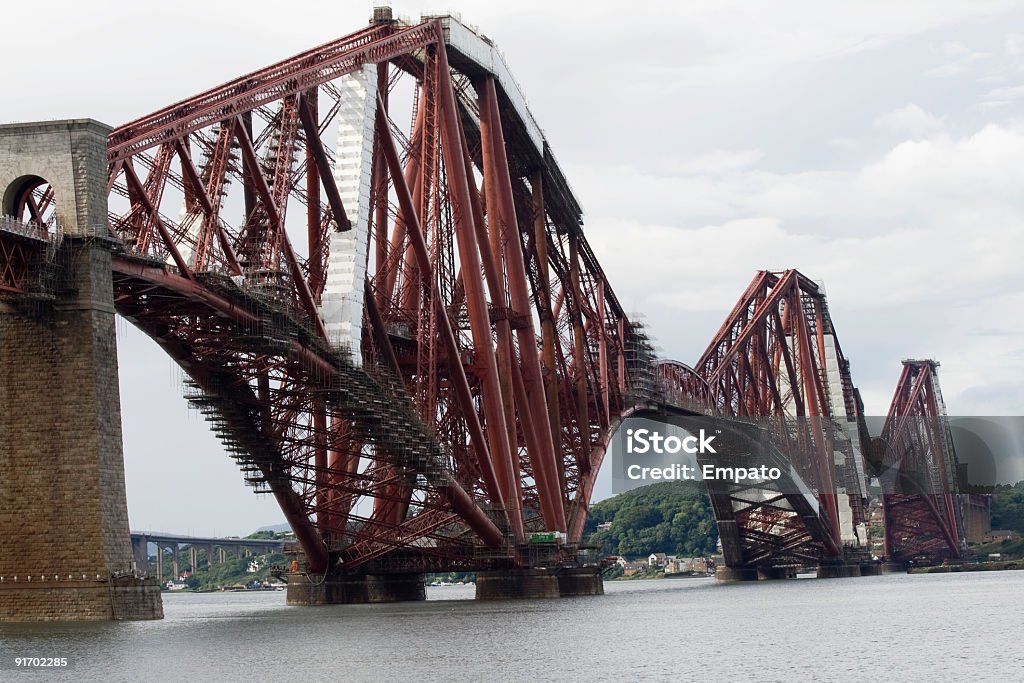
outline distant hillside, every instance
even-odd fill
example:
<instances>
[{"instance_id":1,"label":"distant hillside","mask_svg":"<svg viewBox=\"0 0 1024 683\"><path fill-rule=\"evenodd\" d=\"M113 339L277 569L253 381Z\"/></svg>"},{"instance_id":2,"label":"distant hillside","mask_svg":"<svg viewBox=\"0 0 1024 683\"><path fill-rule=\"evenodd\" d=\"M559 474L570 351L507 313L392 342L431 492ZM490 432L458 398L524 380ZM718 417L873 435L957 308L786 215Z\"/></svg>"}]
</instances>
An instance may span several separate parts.
<instances>
[{"instance_id":1,"label":"distant hillside","mask_svg":"<svg viewBox=\"0 0 1024 683\"><path fill-rule=\"evenodd\" d=\"M703 556L715 553L718 534L710 502L702 485L697 482L684 481L680 482L663 482L635 489L592 505L584 535L587 543L602 546L607 554L621 555L633 558L660 552L682 556ZM611 521L609 528L599 530L597 526Z\"/></svg>"},{"instance_id":2,"label":"distant hillside","mask_svg":"<svg viewBox=\"0 0 1024 683\"><path fill-rule=\"evenodd\" d=\"M991 525L993 529L1002 529L1013 530L1024 533L1024 480L1012 486L999 487L993 492Z\"/></svg>"}]
</instances>

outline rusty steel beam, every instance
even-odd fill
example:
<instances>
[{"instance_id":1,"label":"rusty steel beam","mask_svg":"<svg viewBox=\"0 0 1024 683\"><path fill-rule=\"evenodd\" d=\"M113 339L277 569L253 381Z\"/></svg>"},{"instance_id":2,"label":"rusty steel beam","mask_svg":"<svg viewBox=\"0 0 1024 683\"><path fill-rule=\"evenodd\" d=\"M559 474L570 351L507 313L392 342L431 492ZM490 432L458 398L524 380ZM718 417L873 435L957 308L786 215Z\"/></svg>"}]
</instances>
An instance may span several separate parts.
<instances>
[{"instance_id":1,"label":"rusty steel beam","mask_svg":"<svg viewBox=\"0 0 1024 683\"><path fill-rule=\"evenodd\" d=\"M531 452L535 463L534 474L546 523L550 530L566 531L566 518L557 471L555 445L546 436L552 431L548 419L548 411L537 347L537 339L532 316L527 313L531 308L519 225L512 194L512 187L494 80L488 77L483 79L481 102L481 140L487 186L491 237L493 245L498 247L504 260L511 304L516 311L523 313L523 321L516 329L519 344L522 380L525 392L525 403L521 409L530 423L528 433L539 435Z\"/></svg>"},{"instance_id":2,"label":"rusty steel beam","mask_svg":"<svg viewBox=\"0 0 1024 683\"><path fill-rule=\"evenodd\" d=\"M482 246L477 243L472 211L472 202L464 164L459 161L462 153L460 123L443 40L438 40L437 50L439 75L437 86L440 99L441 142L444 158L449 161L447 166L449 187L455 220L456 240L464 276L462 280L466 291L466 302L475 349L480 359L484 383L483 401L494 468L506 497L505 504L517 543L526 539L519 499L514 494L519 475L518 460L505 437L508 431L504 408L504 392L499 377L497 358L491 338L491 326L482 284L477 274L481 272L480 253Z\"/></svg>"},{"instance_id":3,"label":"rusty steel beam","mask_svg":"<svg viewBox=\"0 0 1024 683\"><path fill-rule=\"evenodd\" d=\"M108 140L108 161L114 163L131 155L222 121L334 80L354 71L366 63L378 63L422 48L439 40L439 30L435 23L426 23L399 30L390 24L373 26L244 76L119 127L110 133Z\"/></svg>"},{"instance_id":4,"label":"rusty steel beam","mask_svg":"<svg viewBox=\"0 0 1024 683\"><path fill-rule=\"evenodd\" d=\"M461 359L461 354L447 312L438 300L438 331L447 354L457 396L467 421L471 443L478 456L484 485L493 503L504 510L503 490L491 465L488 443L477 415L472 395ZM430 257L410 191L404 180L399 157L383 109L379 107L376 122L376 134L389 168L403 213L406 217L407 233L424 275L430 271Z\"/></svg>"},{"instance_id":5,"label":"rusty steel beam","mask_svg":"<svg viewBox=\"0 0 1024 683\"><path fill-rule=\"evenodd\" d=\"M316 121L316 110L313 106L314 98L308 94L299 98L298 110L299 118L306 136L307 155L314 163L313 168L306 171L311 174L311 178L319 178L323 185L331 211L340 232L350 230L352 226L341 199L340 194L334 179L334 174L320 138L319 126ZM314 242L319 250L319 238ZM311 249L311 254L318 253ZM314 202L310 201L311 207Z\"/></svg>"}]
</instances>

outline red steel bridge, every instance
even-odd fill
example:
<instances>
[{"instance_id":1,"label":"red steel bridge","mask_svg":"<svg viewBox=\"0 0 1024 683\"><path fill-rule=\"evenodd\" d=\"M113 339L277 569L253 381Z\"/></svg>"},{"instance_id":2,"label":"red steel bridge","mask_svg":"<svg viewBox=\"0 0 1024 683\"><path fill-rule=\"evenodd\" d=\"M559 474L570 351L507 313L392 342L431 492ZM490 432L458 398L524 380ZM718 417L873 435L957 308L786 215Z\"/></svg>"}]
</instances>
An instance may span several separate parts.
<instances>
[{"instance_id":1,"label":"red steel bridge","mask_svg":"<svg viewBox=\"0 0 1024 683\"><path fill-rule=\"evenodd\" d=\"M786 486L708 484L728 566L737 570L844 561L865 549L867 482L872 473L889 472L897 484L885 499L886 553L899 560L958 556L963 537L950 443L933 362L906 362L883 438L867 442L863 410L820 287L798 271L758 272L696 365L656 359L642 327L625 313L584 233L580 208L515 80L490 40L446 16L408 25L379 9L370 26L113 129L107 144L109 226L116 311L157 342L187 374L188 399L203 411L252 486L275 497L294 531L310 575L332 570L377 573L576 564L594 485L612 435L625 416L671 414L765 419L785 469ZM0 288L10 296L31 292L68 204L40 177L16 187L10 217L0 224ZM534 532L563 532L566 542L542 546L529 543Z\"/></svg>"}]
</instances>

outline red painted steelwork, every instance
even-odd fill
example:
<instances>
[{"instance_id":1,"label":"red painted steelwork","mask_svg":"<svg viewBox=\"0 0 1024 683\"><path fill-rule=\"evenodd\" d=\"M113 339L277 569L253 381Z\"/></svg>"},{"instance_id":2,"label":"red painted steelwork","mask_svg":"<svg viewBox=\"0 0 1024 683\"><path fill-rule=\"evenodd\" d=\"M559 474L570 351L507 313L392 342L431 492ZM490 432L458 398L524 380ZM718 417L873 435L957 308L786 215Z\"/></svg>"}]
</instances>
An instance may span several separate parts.
<instances>
[{"instance_id":1,"label":"red painted steelwork","mask_svg":"<svg viewBox=\"0 0 1024 683\"><path fill-rule=\"evenodd\" d=\"M886 558L902 562L937 562L944 559L960 557L965 548L962 498L958 494L956 460L952 438L945 420L946 415L936 372L939 363L929 360L905 360L881 436L883 480L886 489L883 499Z\"/></svg>"},{"instance_id":2,"label":"red painted steelwork","mask_svg":"<svg viewBox=\"0 0 1024 683\"><path fill-rule=\"evenodd\" d=\"M203 410L252 485L278 499L314 574L339 566L350 571L414 571L521 566L539 561L526 544L530 531L566 531L570 543L543 561L574 562L572 551L582 540L595 481L615 428L631 413L857 420L859 405L819 287L796 271L758 273L696 366L656 360L642 328L625 314L581 228L580 213L546 143L536 147L529 126L495 75L445 42L445 23L435 20L412 26L385 20L114 129L108 140L110 232L120 245L113 256L116 310L160 344L188 375L189 399ZM834 466L835 432L811 423L792 438L800 442L792 465L819 501L781 494L753 503L734 491L711 491L729 563L746 566L837 557L842 552L836 486L849 486L850 474ZM18 206L19 217L38 226L40 239L0 228L0 290L21 293L31 290L32 262L45 252L44 217L59 197L34 187ZM329 140L342 111L363 88L375 110L369 160L351 161ZM331 249L344 240L337 233L358 236L356 267L366 278L348 285L328 271ZM363 297L362 332L341 338L337 301L354 306ZM355 166L369 189L352 205L339 180ZM396 121L394 102L413 101L409 123ZM841 397L827 383L832 370L841 374ZM831 342L840 368L826 366Z\"/></svg>"}]
</instances>

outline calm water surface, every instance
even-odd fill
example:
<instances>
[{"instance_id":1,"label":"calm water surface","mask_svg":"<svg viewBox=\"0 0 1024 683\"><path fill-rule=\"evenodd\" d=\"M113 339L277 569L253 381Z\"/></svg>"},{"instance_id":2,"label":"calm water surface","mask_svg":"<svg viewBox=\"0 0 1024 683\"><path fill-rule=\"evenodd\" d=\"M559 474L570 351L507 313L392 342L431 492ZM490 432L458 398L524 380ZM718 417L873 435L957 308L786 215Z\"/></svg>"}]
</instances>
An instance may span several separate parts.
<instances>
[{"instance_id":1,"label":"calm water surface","mask_svg":"<svg viewBox=\"0 0 1024 683\"><path fill-rule=\"evenodd\" d=\"M605 597L495 603L473 601L473 586L428 588L428 602L303 608L286 606L284 593L164 594L166 619L156 622L69 624L0 624L0 680L156 681L573 681L694 680L737 681L1024 681L1024 571L938 575L892 575L832 580L809 579L724 585L705 579L607 582ZM67 656L71 665L66 671L29 672L12 669L14 656Z\"/></svg>"}]
</instances>

